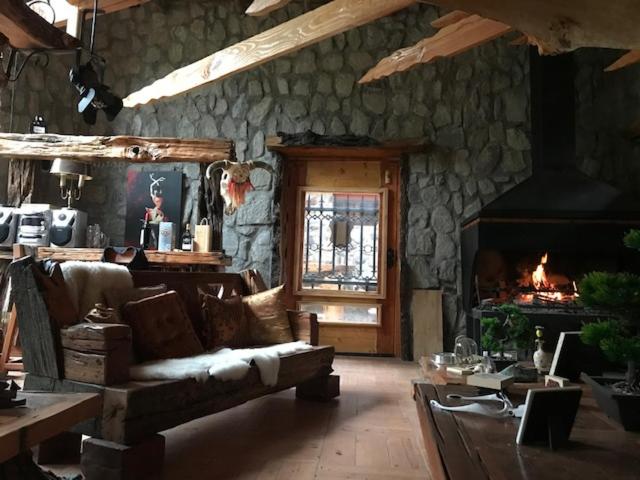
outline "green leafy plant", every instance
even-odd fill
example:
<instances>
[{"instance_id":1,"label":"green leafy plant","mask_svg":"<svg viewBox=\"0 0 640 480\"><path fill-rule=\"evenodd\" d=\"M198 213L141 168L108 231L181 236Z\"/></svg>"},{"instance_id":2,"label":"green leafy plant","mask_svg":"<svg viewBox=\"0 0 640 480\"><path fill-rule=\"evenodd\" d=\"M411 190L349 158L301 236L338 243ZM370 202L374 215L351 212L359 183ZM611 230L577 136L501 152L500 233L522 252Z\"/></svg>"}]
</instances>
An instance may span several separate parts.
<instances>
[{"instance_id":1,"label":"green leafy plant","mask_svg":"<svg viewBox=\"0 0 640 480\"><path fill-rule=\"evenodd\" d=\"M590 272L579 284L580 302L586 306L601 308L609 311L612 319L583 325L581 332L581 339L586 344L599 347L608 359L613 362L627 363L626 382L615 385L618 389L635 393L640 392L640 370L636 367L640 361L640 335L638 335L637 319L640 312L640 275L624 273ZM632 230L624 236L624 243L627 247L640 250L640 230Z\"/></svg>"},{"instance_id":2,"label":"green leafy plant","mask_svg":"<svg viewBox=\"0 0 640 480\"><path fill-rule=\"evenodd\" d=\"M587 306L626 311L633 311L640 310L640 276L629 273L621 273L591 272L585 276L579 284L580 302Z\"/></svg>"},{"instance_id":3,"label":"green leafy plant","mask_svg":"<svg viewBox=\"0 0 640 480\"><path fill-rule=\"evenodd\" d=\"M583 325L581 332L581 339L585 344L599 347L607 358L614 363L627 363L626 382L629 391L636 392L640 391L640 373L637 366L640 361L640 336L636 335L632 335L628 328L620 320L608 320Z\"/></svg>"},{"instance_id":4,"label":"green leafy plant","mask_svg":"<svg viewBox=\"0 0 640 480\"><path fill-rule=\"evenodd\" d=\"M625 235L623 241L626 246L633 249L640 250L640 230L632 229Z\"/></svg>"},{"instance_id":5,"label":"green leafy plant","mask_svg":"<svg viewBox=\"0 0 640 480\"><path fill-rule=\"evenodd\" d=\"M483 348L491 352L498 353L503 357L506 347L514 347L521 350L525 350L531 347L534 334L532 325L527 316L523 314L518 306L511 304L503 304L497 310L504 315L504 318L492 317L483 318L481 322L483 334L481 339Z\"/></svg>"}]
</instances>

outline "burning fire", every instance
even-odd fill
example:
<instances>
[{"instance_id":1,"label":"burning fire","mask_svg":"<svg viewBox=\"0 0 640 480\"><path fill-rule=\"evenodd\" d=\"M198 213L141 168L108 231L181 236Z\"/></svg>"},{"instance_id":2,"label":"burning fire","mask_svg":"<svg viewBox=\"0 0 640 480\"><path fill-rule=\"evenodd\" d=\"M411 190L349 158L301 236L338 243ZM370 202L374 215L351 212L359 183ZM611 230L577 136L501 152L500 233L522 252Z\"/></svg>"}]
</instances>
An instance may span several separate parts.
<instances>
[{"instance_id":1,"label":"burning fire","mask_svg":"<svg viewBox=\"0 0 640 480\"><path fill-rule=\"evenodd\" d=\"M551 282L544 267L548 261L548 253L545 253L531 275L531 282L525 282L533 286L535 292L521 294L519 300L527 303L531 303L536 299L553 302L561 302L574 301L578 294L575 282L571 282L572 291L568 291L566 287L562 290L558 289L555 284ZM568 279L566 279L568 284Z\"/></svg>"},{"instance_id":2,"label":"burning fire","mask_svg":"<svg viewBox=\"0 0 640 480\"><path fill-rule=\"evenodd\" d=\"M545 253L541 259L540 264L538 264L535 270L532 275L532 280L534 288L537 290L552 288L554 287L548 282L545 270L545 265L548 259L548 253Z\"/></svg>"}]
</instances>

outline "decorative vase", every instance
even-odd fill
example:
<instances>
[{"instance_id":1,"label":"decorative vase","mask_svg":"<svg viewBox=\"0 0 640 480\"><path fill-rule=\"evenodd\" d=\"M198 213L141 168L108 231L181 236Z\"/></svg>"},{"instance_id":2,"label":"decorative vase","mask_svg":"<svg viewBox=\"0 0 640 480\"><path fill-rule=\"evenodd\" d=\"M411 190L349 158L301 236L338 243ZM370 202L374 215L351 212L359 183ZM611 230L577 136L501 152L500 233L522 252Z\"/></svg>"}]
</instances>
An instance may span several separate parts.
<instances>
[{"instance_id":1,"label":"decorative vase","mask_svg":"<svg viewBox=\"0 0 640 480\"><path fill-rule=\"evenodd\" d=\"M537 348L533 355L533 359L534 365L537 370L539 374L545 374L549 372L552 362L553 358L553 354L549 352L544 351L543 348L544 340L536 340Z\"/></svg>"}]
</instances>

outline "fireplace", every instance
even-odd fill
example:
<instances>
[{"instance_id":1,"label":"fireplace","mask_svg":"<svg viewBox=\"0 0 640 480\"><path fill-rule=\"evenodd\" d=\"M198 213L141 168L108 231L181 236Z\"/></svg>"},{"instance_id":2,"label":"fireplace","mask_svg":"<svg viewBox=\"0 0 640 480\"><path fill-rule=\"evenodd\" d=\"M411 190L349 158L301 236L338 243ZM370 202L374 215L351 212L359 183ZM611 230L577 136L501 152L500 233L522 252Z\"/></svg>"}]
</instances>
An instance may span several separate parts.
<instances>
[{"instance_id":1,"label":"fireplace","mask_svg":"<svg viewBox=\"0 0 640 480\"><path fill-rule=\"evenodd\" d=\"M532 146L532 176L485 206L475 215L463 222L461 238L463 302L469 335L480 341L480 317L494 315L496 306L505 302L516 302L536 325L545 325L548 347L553 347L560 331L579 329L581 322L598 318L603 313L581 308L576 283L590 270L640 272L637 255L623 246L622 237L630 228L640 228L640 207L614 187L585 175L576 168L575 137L574 70L572 54L541 58L533 49L530 55Z\"/></svg>"}]
</instances>

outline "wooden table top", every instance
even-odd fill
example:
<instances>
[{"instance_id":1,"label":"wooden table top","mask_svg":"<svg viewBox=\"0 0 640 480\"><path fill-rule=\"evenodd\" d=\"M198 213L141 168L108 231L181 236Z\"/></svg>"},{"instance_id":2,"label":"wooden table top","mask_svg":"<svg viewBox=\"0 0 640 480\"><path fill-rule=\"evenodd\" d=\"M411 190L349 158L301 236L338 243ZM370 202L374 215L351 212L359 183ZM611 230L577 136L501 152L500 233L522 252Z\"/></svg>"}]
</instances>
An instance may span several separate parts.
<instances>
[{"instance_id":1,"label":"wooden table top","mask_svg":"<svg viewBox=\"0 0 640 480\"><path fill-rule=\"evenodd\" d=\"M456 413L431 409L429 402L434 399L445 405L454 405L455 401L446 399L447 393L477 394L476 388L458 385L434 385L428 382L414 384L414 393L427 453L435 480L494 480L543 479L548 480L574 478L581 480L599 479L640 479L640 434L625 432L622 427L606 417L594 402L588 387L583 387L583 398L570 438L570 444L561 450L553 451L544 446L525 446L516 444L516 435L520 419L512 418L497 419L469 413ZM516 403L524 402L524 391L519 384L509 397Z\"/></svg>"},{"instance_id":2,"label":"wooden table top","mask_svg":"<svg viewBox=\"0 0 640 480\"><path fill-rule=\"evenodd\" d=\"M95 394L78 393L68 394L34 393L20 393L17 398L27 398L27 406L0 410L0 463L7 461L21 452L38 444L60 433L67 431L75 425L83 421L100 415L102 407L101 395Z\"/></svg>"}]
</instances>

